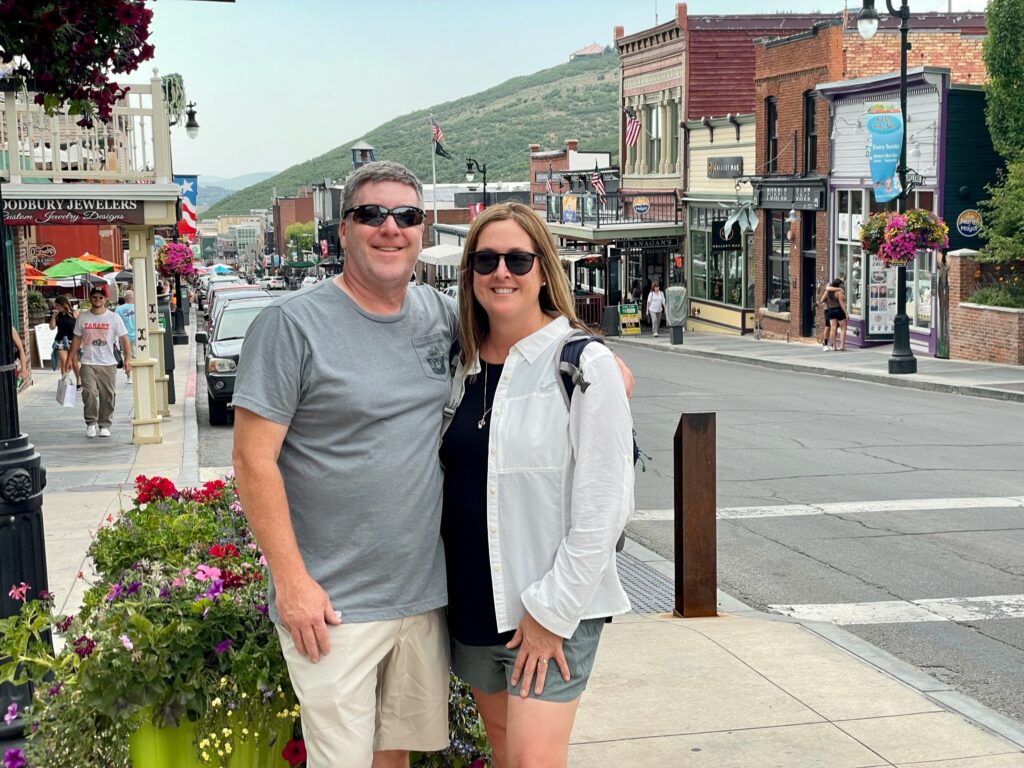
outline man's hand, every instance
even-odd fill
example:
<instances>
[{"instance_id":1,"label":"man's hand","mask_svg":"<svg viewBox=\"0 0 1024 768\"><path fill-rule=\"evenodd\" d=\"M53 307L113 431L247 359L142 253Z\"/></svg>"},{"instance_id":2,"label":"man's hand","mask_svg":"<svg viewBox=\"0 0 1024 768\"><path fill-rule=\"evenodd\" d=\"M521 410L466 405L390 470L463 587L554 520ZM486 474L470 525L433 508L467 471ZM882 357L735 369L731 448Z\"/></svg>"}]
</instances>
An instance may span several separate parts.
<instances>
[{"instance_id":1,"label":"man's hand","mask_svg":"<svg viewBox=\"0 0 1024 768\"><path fill-rule=\"evenodd\" d=\"M320 585L306 574L293 580L279 582L275 579L276 595L276 605L282 625L288 630L299 653L309 658L312 663L318 662L321 656L328 654L330 649L326 628L327 624L338 625L342 623L341 617L336 613L331 605L327 594Z\"/></svg>"}]
</instances>

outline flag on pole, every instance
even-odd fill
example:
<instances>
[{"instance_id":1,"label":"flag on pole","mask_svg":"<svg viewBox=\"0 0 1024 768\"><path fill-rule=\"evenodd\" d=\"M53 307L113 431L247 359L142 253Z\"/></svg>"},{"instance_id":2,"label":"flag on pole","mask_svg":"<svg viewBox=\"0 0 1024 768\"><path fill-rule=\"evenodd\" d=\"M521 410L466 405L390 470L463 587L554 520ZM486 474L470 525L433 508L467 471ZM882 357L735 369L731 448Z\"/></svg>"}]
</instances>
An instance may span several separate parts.
<instances>
[{"instance_id":1,"label":"flag on pole","mask_svg":"<svg viewBox=\"0 0 1024 768\"><path fill-rule=\"evenodd\" d=\"M626 129L625 139L627 147L633 147L637 144L642 128L640 120L633 114L627 114Z\"/></svg>"},{"instance_id":2,"label":"flag on pole","mask_svg":"<svg viewBox=\"0 0 1024 768\"><path fill-rule=\"evenodd\" d=\"M432 129L432 140L436 143L440 144L444 142L444 134L438 122L431 116L430 120Z\"/></svg>"},{"instance_id":3,"label":"flag on pole","mask_svg":"<svg viewBox=\"0 0 1024 768\"><path fill-rule=\"evenodd\" d=\"M592 185L597 192L602 203L606 197L606 191L602 176L598 169L596 161L595 163L595 168L591 178Z\"/></svg>"},{"instance_id":4,"label":"flag on pole","mask_svg":"<svg viewBox=\"0 0 1024 768\"><path fill-rule=\"evenodd\" d=\"M468 205L468 209L471 217L471 223L484 209L484 203L472 203Z\"/></svg>"},{"instance_id":5,"label":"flag on pole","mask_svg":"<svg viewBox=\"0 0 1024 768\"><path fill-rule=\"evenodd\" d=\"M453 159L451 155L444 148L440 143L435 142L434 147L435 147L434 151L436 155L440 156L446 159Z\"/></svg>"},{"instance_id":6,"label":"flag on pole","mask_svg":"<svg viewBox=\"0 0 1024 768\"><path fill-rule=\"evenodd\" d=\"M549 163L549 167L545 186L546 194L550 195L554 194L552 179L552 169Z\"/></svg>"},{"instance_id":7,"label":"flag on pole","mask_svg":"<svg viewBox=\"0 0 1024 768\"><path fill-rule=\"evenodd\" d=\"M177 224L179 234L187 238L190 242L195 238L197 231L197 175L173 175L173 182L179 187L181 202L181 219Z\"/></svg>"}]
</instances>

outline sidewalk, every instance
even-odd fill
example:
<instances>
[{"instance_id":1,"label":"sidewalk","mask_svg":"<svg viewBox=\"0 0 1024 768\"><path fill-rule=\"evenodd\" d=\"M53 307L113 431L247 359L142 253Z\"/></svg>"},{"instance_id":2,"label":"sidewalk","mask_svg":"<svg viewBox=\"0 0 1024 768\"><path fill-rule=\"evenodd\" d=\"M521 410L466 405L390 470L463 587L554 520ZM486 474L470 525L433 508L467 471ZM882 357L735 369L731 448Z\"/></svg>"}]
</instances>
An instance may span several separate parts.
<instances>
[{"instance_id":1,"label":"sidewalk","mask_svg":"<svg viewBox=\"0 0 1024 768\"><path fill-rule=\"evenodd\" d=\"M751 335L740 336L687 331L682 345L671 345L669 328L654 338L645 327L643 336L609 337L609 341L616 344L636 345L661 351L705 357L778 369L797 371L926 390L1020 402L1024 402L1024 366L1018 366L939 359L915 352L919 373L907 375L889 375L887 362L893 345L858 349L850 347L844 352L825 351L816 343L757 340Z\"/></svg>"},{"instance_id":2,"label":"sidewalk","mask_svg":"<svg viewBox=\"0 0 1024 768\"><path fill-rule=\"evenodd\" d=\"M571 766L706 766L710 768L928 766L935 768L1024 768L1024 729L835 627L801 623L757 613L721 594L719 618L679 620L653 611L622 616L606 627L593 678L579 710L570 753ZM121 374L113 434L109 440L86 439L80 406L64 411L54 401L57 376L49 371L34 371L35 384L19 398L21 425L40 454L48 473L44 514L50 588L63 611L73 611L80 603L85 556L93 531L130 495L136 474L162 474L189 485L209 473L196 466L195 348L175 347L177 401L162 424L163 444L150 446L131 445L131 391ZM885 370L884 353L821 353L820 348L753 341L766 364L791 365L816 355L843 376L846 357L868 370L870 360ZM672 563L628 541L622 565L642 574L632 587L634 604L644 604L643 583L671 588ZM756 362L743 356L748 341L688 335L684 352ZM650 337L624 343L648 344L669 350L668 339ZM1024 374L1015 380L1024 396ZM1012 381L1003 374L988 381Z\"/></svg>"}]
</instances>

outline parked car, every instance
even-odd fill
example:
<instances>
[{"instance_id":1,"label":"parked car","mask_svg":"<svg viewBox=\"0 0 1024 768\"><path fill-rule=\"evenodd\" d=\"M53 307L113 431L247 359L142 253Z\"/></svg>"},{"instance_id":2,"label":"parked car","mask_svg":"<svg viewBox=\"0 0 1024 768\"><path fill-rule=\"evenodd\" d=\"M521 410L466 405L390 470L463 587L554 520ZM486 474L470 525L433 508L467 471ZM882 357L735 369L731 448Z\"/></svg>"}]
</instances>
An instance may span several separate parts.
<instances>
[{"instance_id":1,"label":"parked car","mask_svg":"<svg viewBox=\"0 0 1024 768\"><path fill-rule=\"evenodd\" d=\"M284 277L279 276L271 276L268 281L267 290L287 290L287 284Z\"/></svg>"},{"instance_id":2,"label":"parked car","mask_svg":"<svg viewBox=\"0 0 1024 768\"><path fill-rule=\"evenodd\" d=\"M311 275L307 275L302 279L300 287L304 288L309 286L314 285L319 281L317 277Z\"/></svg>"},{"instance_id":3,"label":"parked car","mask_svg":"<svg viewBox=\"0 0 1024 768\"><path fill-rule=\"evenodd\" d=\"M232 274L230 275L220 275L204 276L200 281L200 290L198 296L198 301L199 309L203 310L207 303L209 291L215 286L243 282L237 275Z\"/></svg>"},{"instance_id":4,"label":"parked car","mask_svg":"<svg viewBox=\"0 0 1024 768\"><path fill-rule=\"evenodd\" d=\"M218 317L225 307L236 301L258 298L272 298L270 293L255 286L246 285L245 289L220 291L215 293L212 298L209 310L206 314L206 329L209 333L216 323Z\"/></svg>"},{"instance_id":5,"label":"parked car","mask_svg":"<svg viewBox=\"0 0 1024 768\"><path fill-rule=\"evenodd\" d=\"M212 427L227 424L231 400L233 396L237 366L244 337L253 320L273 300L268 296L232 302L223 308L211 333L200 331L195 334L196 342L206 347L204 367L208 398L209 422Z\"/></svg>"}]
</instances>

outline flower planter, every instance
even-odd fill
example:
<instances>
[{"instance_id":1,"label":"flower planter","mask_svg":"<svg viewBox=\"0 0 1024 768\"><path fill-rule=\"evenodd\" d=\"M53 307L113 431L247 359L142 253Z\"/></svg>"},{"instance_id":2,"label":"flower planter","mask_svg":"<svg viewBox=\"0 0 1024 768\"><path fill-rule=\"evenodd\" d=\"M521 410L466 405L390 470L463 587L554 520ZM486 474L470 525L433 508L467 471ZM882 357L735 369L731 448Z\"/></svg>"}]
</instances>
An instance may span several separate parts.
<instances>
[{"instance_id":1,"label":"flower planter","mask_svg":"<svg viewBox=\"0 0 1024 768\"><path fill-rule=\"evenodd\" d=\"M134 768L208 768L219 765L229 768L291 768L280 754L291 735L291 719L279 731L273 745L268 745L264 734L257 740L250 740L241 744L233 743L231 755L220 759L215 750L208 750L212 760L205 764L197 755L194 724L186 720L174 728L159 728L147 719L143 724L129 739L129 753Z\"/></svg>"}]
</instances>

